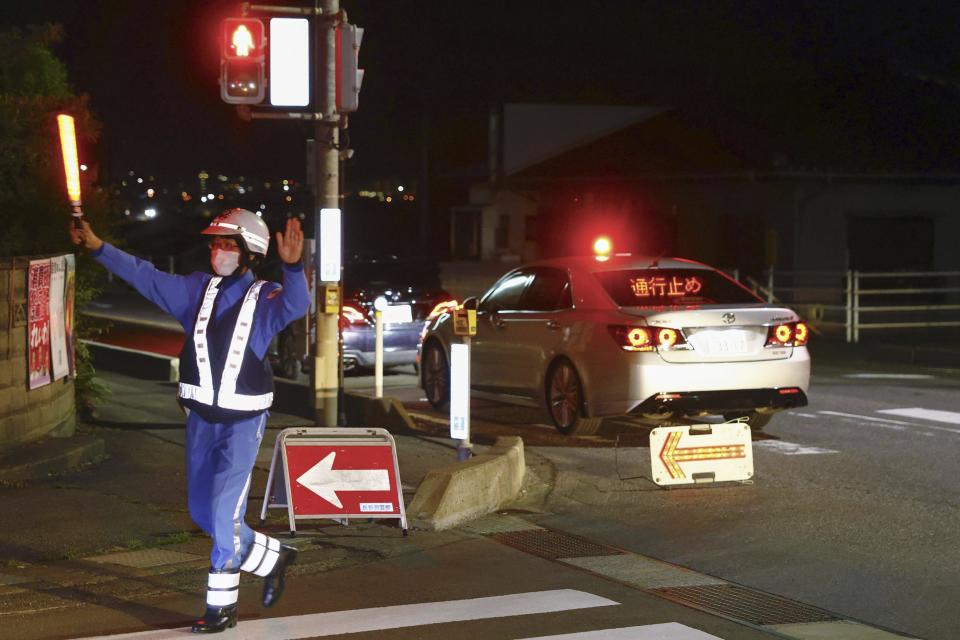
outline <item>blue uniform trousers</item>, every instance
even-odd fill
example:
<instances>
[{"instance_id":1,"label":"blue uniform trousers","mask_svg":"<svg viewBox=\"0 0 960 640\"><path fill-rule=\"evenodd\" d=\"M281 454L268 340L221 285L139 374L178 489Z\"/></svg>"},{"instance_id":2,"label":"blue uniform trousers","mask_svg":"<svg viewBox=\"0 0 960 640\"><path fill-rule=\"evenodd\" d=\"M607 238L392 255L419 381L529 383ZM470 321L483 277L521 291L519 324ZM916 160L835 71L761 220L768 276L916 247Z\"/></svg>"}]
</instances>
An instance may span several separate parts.
<instances>
[{"instance_id":1,"label":"blue uniform trousers","mask_svg":"<svg viewBox=\"0 0 960 640\"><path fill-rule=\"evenodd\" d=\"M189 512L194 522L212 538L211 567L217 571L239 570L254 541L254 532L244 521L252 472L265 428L267 412L254 417L230 423L209 423L192 410L188 415L186 425L186 460Z\"/></svg>"}]
</instances>

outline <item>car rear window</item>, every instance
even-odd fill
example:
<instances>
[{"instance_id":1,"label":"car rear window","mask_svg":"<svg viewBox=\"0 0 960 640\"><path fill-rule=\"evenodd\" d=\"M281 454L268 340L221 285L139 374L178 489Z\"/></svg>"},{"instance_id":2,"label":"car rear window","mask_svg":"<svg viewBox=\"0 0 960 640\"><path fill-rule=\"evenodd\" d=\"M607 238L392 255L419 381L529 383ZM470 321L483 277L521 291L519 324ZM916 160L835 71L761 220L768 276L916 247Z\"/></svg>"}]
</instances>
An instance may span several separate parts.
<instances>
[{"instance_id":1,"label":"car rear window","mask_svg":"<svg viewBox=\"0 0 960 640\"><path fill-rule=\"evenodd\" d=\"M729 304L746 304L763 302L750 292L718 272L704 269L634 269L600 272L594 273L602 286L618 306Z\"/></svg>"}]
</instances>

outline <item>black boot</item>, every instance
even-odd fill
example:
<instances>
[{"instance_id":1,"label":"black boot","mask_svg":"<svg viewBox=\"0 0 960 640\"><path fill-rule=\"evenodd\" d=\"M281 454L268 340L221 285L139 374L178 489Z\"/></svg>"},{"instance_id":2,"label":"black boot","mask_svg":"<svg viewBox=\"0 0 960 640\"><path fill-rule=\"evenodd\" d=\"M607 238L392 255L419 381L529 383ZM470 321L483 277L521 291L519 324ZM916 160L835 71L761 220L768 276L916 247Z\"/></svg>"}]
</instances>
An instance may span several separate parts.
<instances>
[{"instance_id":1,"label":"black boot","mask_svg":"<svg viewBox=\"0 0 960 640\"><path fill-rule=\"evenodd\" d=\"M237 605L231 605L223 607L207 607L203 617L195 622L190 630L194 633L217 633L225 631L226 629L235 627L237 623Z\"/></svg>"},{"instance_id":2,"label":"black boot","mask_svg":"<svg viewBox=\"0 0 960 640\"><path fill-rule=\"evenodd\" d=\"M278 558L272 571L264 578L263 601L263 607L270 607L276 604L279 600L283 593L285 585L285 571L288 566L294 564L298 553L297 549L293 547L285 545L281 545Z\"/></svg>"}]
</instances>

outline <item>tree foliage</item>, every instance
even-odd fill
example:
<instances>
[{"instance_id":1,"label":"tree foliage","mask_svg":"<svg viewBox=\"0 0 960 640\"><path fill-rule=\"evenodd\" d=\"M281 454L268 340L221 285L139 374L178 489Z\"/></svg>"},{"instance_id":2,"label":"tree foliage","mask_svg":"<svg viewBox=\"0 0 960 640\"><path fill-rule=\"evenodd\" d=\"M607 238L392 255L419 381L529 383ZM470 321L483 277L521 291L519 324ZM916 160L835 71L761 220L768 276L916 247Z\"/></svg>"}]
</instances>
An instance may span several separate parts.
<instances>
[{"instance_id":1,"label":"tree foliage","mask_svg":"<svg viewBox=\"0 0 960 640\"><path fill-rule=\"evenodd\" d=\"M81 161L90 156L101 128L90 109L88 96L75 94L70 88L66 66L54 54L53 47L62 37L62 29L54 24L24 30L16 29L0 32L0 204L4 225L0 238L0 256L15 256L68 253L75 250L69 239L68 228L71 210L66 193L56 117L57 113L67 113L75 118L78 145ZM84 213L101 235L109 237L110 219L106 194L92 183L93 170L81 173ZM93 379L94 373L88 351L79 344L77 351L78 376L76 382L78 408L88 409L103 392ZM82 253L78 258L76 286L77 310L97 294L96 270L91 268L89 257ZM88 337L93 328L78 316L75 327L79 337Z\"/></svg>"}]
</instances>

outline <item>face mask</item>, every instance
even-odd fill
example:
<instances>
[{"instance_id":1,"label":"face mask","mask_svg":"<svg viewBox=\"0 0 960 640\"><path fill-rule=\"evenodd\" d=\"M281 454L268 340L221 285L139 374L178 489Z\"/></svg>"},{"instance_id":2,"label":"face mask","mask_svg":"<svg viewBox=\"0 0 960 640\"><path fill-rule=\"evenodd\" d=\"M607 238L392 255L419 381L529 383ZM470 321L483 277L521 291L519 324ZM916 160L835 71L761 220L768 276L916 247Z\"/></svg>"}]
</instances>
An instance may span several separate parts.
<instances>
[{"instance_id":1,"label":"face mask","mask_svg":"<svg viewBox=\"0 0 960 640\"><path fill-rule=\"evenodd\" d=\"M216 274L224 277L232 275L239 267L240 253L236 251L227 251L219 249L213 249L211 253L211 266Z\"/></svg>"}]
</instances>

